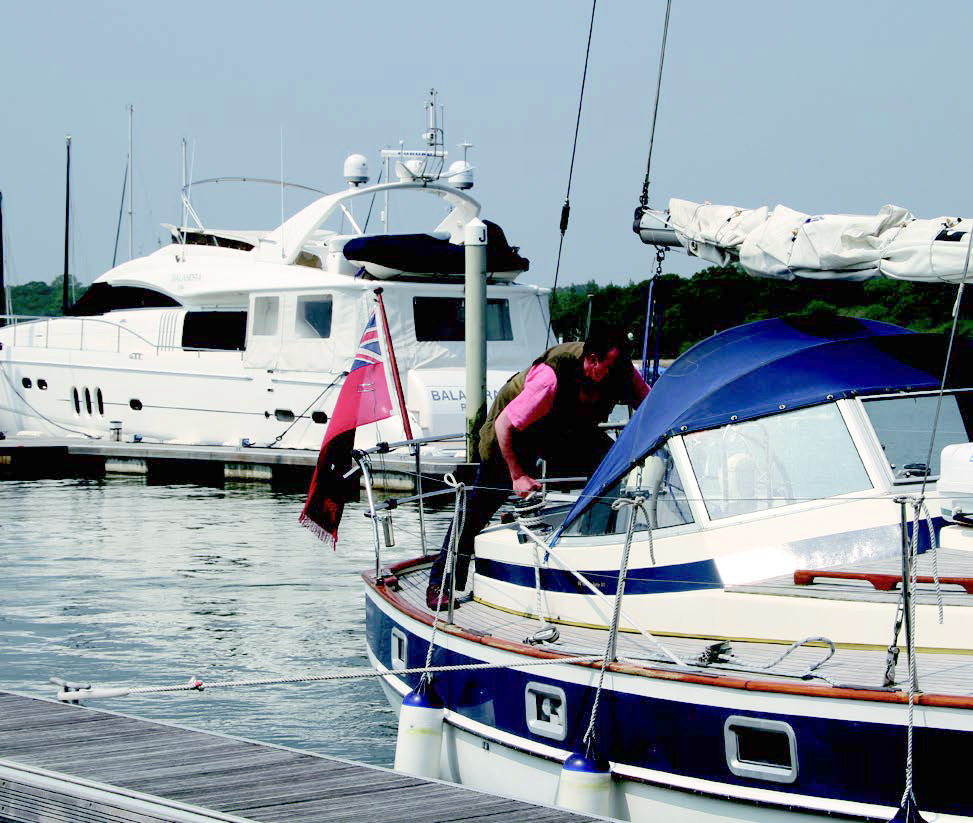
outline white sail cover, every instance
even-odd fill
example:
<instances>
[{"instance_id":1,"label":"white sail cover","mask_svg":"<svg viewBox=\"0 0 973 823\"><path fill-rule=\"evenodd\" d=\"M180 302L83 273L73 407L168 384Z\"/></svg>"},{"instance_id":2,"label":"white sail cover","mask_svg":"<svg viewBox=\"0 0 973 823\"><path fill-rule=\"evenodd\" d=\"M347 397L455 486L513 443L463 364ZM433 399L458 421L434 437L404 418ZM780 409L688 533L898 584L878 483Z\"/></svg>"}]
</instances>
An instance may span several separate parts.
<instances>
[{"instance_id":1,"label":"white sail cover","mask_svg":"<svg viewBox=\"0 0 973 823\"><path fill-rule=\"evenodd\" d=\"M963 280L967 266L973 219L952 217L917 219L904 208L885 204L876 215L850 215L840 214L808 215L783 206L748 209L671 199L668 214L646 213L639 227L651 228L651 218L674 231L677 239L688 252L721 265L737 261L750 275L791 279L795 277L861 280L880 275L900 279L957 283Z\"/></svg>"}]
</instances>

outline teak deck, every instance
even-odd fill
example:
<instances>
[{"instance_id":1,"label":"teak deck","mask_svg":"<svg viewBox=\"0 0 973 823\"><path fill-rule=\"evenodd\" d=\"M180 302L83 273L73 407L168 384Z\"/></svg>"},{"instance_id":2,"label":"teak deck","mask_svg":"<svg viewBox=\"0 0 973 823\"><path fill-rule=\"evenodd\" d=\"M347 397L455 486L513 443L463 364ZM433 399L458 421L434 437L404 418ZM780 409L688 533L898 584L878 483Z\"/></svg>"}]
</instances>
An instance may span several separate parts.
<instances>
[{"instance_id":1,"label":"teak deck","mask_svg":"<svg viewBox=\"0 0 973 823\"><path fill-rule=\"evenodd\" d=\"M0 692L0 821L69 821L75 823L118 821L366 821L550 821L578 821L588 819L562 810L500 798L447 783L408 776L393 771L281 747L265 745L75 705Z\"/></svg>"}]
</instances>

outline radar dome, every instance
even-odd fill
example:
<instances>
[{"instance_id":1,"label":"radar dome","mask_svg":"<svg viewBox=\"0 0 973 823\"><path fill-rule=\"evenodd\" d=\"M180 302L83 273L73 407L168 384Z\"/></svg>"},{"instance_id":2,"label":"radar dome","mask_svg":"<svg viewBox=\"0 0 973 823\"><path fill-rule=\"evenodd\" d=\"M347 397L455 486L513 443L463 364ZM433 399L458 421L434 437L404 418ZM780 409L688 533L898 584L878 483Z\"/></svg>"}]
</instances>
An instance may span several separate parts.
<instances>
[{"instance_id":1,"label":"radar dome","mask_svg":"<svg viewBox=\"0 0 973 823\"><path fill-rule=\"evenodd\" d=\"M466 160L456 160L449 167L447 176L451 184L457 188L463 190L472 188L474 184L473 173L473 167Z\"/></svg>"},{"instance_id":2,"label":"radar dome","mask_svg":"<svg viewBox=\"0 0 973 823\"><path fill-rule=\"evenodd\" d=\"M368 175L367 158L361 154L351 154L344 160L344 178L351 186L357 186L368 182L369 177Z\"/></svg>"}]
</instances>

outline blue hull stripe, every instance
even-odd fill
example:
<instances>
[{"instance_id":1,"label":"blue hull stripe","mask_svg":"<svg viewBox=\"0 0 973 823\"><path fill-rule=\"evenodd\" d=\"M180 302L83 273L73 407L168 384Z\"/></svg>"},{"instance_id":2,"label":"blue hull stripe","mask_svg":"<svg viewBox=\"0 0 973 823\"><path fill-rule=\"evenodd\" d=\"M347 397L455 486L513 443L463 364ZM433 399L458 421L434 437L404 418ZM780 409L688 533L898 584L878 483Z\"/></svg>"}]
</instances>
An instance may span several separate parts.
<instances>
[{"instance_id":1,"label":"blue hull stripe","mask_svg":"<svg viewBox=\"0 0 973 823\"><path fill-rule=\"evenodd\" d=\"M641 594L657 594L723 587L715 562L710 560L681 564L628 570L624 592L628 595ZM476 557L476 574L501 582L531 588L535 587L534 566L525 566ZM569 572L558 569L542 568L540 572L542 589L550 592L588 594L589 590ZM606 595L615 595L617 588L619 576L616 570L579 571L588 581Z\"/></svg>"}]
</instances>

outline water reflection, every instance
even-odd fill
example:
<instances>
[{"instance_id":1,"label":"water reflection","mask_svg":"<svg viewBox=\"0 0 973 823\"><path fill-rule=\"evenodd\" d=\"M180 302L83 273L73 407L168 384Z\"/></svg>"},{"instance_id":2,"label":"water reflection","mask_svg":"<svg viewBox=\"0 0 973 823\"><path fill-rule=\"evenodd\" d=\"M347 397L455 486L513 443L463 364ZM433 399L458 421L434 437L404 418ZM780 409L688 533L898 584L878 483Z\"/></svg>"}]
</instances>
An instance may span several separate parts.
<instances>
[{"instance_id":1,"label":"water reflection","mask_svg":"<svg viewBox=\"0 0 973 823\"><path fill-rule=\"evenodd\" d=\"M0 553L5 563L0 585L0 687L51 698L55 688L46 682L51 675L100 684L169 684L185 682L191 675L208 681L324 672L365 665L361 571L374 566L371 526L360 503L347 506L336 551L331 551L296 523L305 493L240 483L221 486L147 485L141 477L0 482ZM374 681L353 681L96 701L94 706L388 766L393 756L395 719ZM419 517L406 509L395 510L396 548L383 550L383 565L418 554ZM448 508L426 515L428 545L439 545L450 512Z\"/></svg>"}]
</instances>

